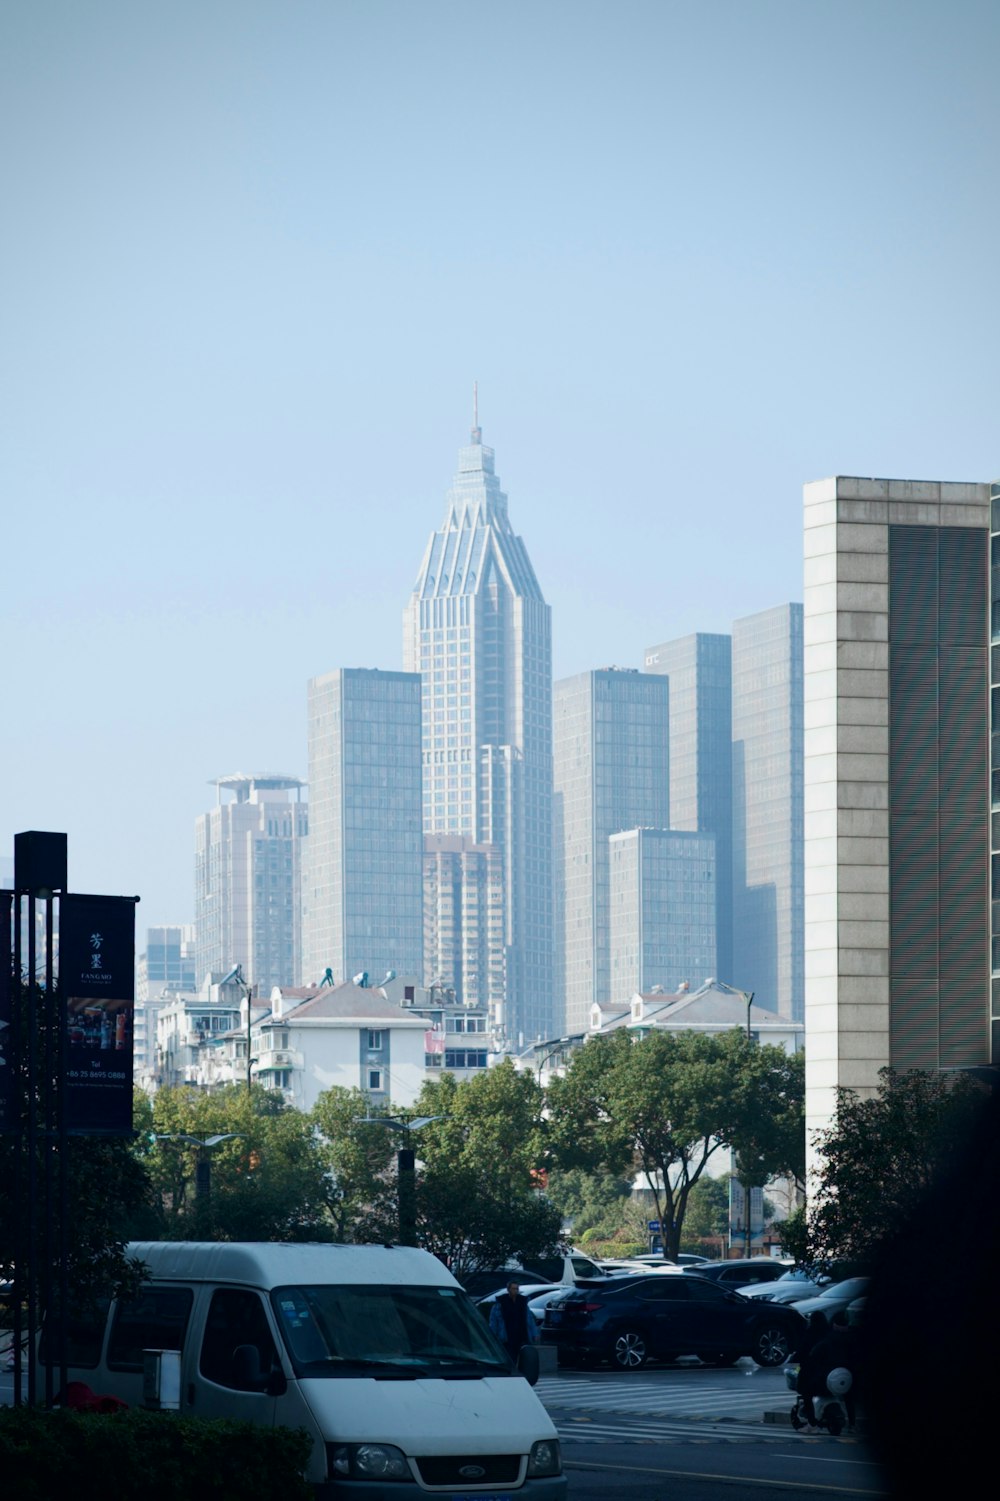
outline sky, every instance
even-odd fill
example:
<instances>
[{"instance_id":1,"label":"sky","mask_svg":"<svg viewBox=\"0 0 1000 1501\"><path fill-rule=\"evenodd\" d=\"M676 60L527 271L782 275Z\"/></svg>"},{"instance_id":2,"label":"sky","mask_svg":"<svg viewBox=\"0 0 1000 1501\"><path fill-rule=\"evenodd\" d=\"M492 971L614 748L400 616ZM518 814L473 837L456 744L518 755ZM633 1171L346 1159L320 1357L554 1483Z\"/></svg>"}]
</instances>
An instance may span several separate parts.
<instances>
[{"instance_id":1,"label":"sky","mask_svg":"<svg viewBox=\"0 0 1000 1501\"><path fill-rule=\"evenodd\" d=\"M474 380L483 431L552 612L556 678L604 665L640 666L645 647L801 597L801 485L831 474L982 481L998 478L1000 8L991 0L461 0L7 0L0 14L0 560L5 701L0 736L0 854L22 828L67 830L72 890L139 894L138 927L193 920L193 820L215 800L212 778L238 771L306 774L306 680L338 666L401 667L402 612L471 424Z\"/></svg>"}]
</instances>

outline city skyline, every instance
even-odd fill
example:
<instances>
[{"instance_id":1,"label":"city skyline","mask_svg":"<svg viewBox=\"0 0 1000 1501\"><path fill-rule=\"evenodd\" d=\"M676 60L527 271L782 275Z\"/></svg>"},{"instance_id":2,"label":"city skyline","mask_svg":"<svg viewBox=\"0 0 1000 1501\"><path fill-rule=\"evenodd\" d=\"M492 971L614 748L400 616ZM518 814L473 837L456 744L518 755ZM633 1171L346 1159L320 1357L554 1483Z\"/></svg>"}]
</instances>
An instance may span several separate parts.
<instances>
[{"instance_id":1,"label":"city skyline","mask_svg":"<svg viewBox=\"0 0 1000 1501\"><path fill-rule=\"evenodd\" d=\"M472 381L553 620L554 677L639 661L646 643L729 630L731 621L801 597L800 487L834 473L976 479L996 474L995 162L1000 154L1000 102L992 75L1000 13L984 0L951 11L925 0L683 7L646 0L540 7L514 0L497 15L435 0L417 10L384 0L196 5L138 9L116 0L7 7L0 18L0 100L10 232L0 249L9 297L0 370L0 485L5 498L5 679L17 729L0 743L4 848L21 828L65 829L75 889L140 893L140 927L192 919L190 830L220 769L275 767L306 775L304 684L337 663L396 668L399 612L441 497L441 465L469 424Z\"/></svg>"}]
</instances>

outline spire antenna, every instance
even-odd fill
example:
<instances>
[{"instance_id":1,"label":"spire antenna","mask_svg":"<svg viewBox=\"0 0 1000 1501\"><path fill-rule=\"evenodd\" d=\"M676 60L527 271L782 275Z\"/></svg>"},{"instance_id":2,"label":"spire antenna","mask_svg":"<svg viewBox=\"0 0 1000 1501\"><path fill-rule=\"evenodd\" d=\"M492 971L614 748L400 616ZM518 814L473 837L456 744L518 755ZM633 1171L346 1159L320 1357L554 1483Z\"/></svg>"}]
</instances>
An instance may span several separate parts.
<instances>
[{"instance_id":1,"label":"spire antenna","mask_svg":"<svg viewBox=\"0 0 1000 1501\"><path fill-rule=\"evenodd\" d=\"M480 444L482 440L481 429L479 425L478 410L478 381L474 381L473 388L473 425L471 435L473 444Z\"/></svg>"}]
</instances>

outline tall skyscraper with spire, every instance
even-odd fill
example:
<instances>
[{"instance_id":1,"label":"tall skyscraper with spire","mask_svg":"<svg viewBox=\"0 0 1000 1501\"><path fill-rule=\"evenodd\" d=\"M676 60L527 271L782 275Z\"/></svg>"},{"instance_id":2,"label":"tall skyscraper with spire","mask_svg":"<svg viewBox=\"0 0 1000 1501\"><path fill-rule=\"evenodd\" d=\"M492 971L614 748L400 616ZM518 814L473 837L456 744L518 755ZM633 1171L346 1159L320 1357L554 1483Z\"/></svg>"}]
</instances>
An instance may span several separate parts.
<instances>
[{"instance_id":1,"label":"tall skyscraper with spire","mask_svg":"<svg viewBox=\"0 0 1000 1501\"><path fill-rule=\"evenodd\" d=\"M458 472L447 495L444 521L431 536L404 619L404 666L422 678L424 834L460 835L500 850L503 887L501 947L504 967L503 1001L494 1020L512 1046L551 1035L560 1021L553 1009L552 828L552 686L550 610L543 597L524 544L511 528L505 496L495 471L494 450L483 444L476 400L470 443L459 450Z\"/></svg>"}]
</instances>

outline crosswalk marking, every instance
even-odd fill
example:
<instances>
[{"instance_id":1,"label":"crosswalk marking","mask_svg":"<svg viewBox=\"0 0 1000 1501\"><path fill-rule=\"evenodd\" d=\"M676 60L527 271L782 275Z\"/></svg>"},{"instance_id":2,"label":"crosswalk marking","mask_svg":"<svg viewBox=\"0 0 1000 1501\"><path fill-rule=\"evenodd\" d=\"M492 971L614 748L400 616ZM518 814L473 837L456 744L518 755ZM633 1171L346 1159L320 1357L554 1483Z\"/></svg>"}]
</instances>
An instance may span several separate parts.
<instances>
[{"instance_id":1,"label":"crosswalk marking","mask_svg":"<svg viewBox=\"0 0 1000 1501\"><path fill-rule=\"evenodd\" d=\"M695 1430L688 1422L642 1422L578 1421L570 1419L554 1421L561 1440L573 1443L605 1443L611 1440L622 1442L654 1442L669 1439L679 1439L689 1442L745 1442L749 1439L770 1442L787 1441L787 1435L777 1432L765 1433L761 1425L731 1423L706 1425Z\"/></svg>"},{"instance_id":2,"label":"crosswalk marking","mask_svg":"<svg viewBox=\"0 0 1000 1501\"><path fill-rule=\"evenodd\" d=\"M677 1385L624 1383L620 1380L578 1380L541 1376L535 1388L545 1407L609 1411L625 1411L644 1417L720 1418L727 1417L761 1421L765 1412L790 1405L790 1400L781 1390L745 1391L742 1387L730 1386L722 1388L706 1383Z\"/></svg>"}]
</instances>

